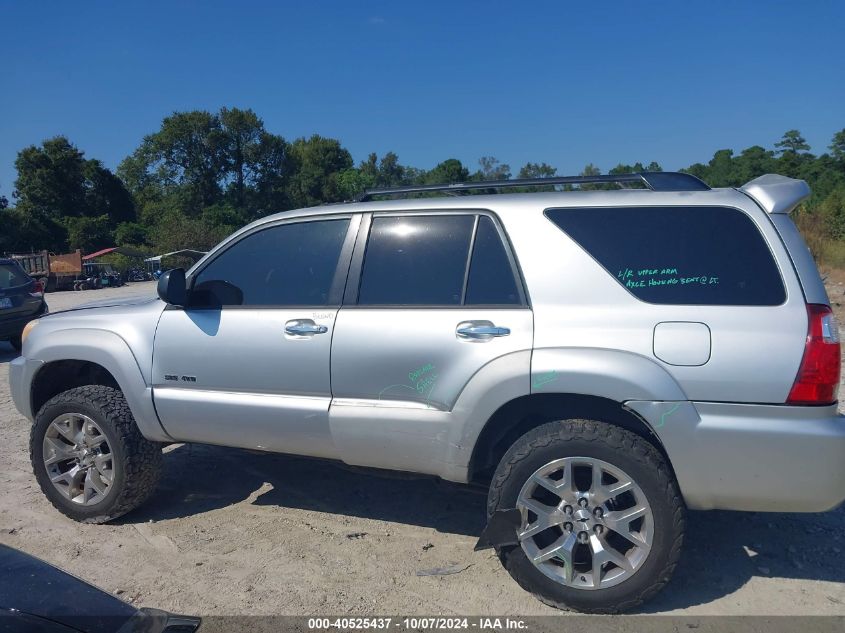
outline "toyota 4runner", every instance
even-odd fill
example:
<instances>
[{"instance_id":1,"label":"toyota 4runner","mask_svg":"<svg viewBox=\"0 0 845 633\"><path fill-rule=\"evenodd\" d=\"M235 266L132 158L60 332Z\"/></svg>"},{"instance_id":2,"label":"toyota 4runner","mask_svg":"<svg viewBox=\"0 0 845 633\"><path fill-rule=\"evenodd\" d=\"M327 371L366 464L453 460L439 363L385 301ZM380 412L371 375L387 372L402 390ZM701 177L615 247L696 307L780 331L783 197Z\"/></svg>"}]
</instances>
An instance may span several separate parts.
<instances>
[{"instance_id":1,"label":"toyota 4runner","mask_svg":"<svg viewBox=\"0 0 845 633\"><path fill-rule=\"evenodd\" d=\"M838 331L820 275L789 214L810 192L805 182L768 174L736 189L713 189L688 174L644 173L414 187L370 192L357 202L280 213L255 222L231 235L189 270L171 270L158 281L159 298L51 314L26 326L22 356L11 362L11 387L16 408L31 421L31 460L40 489L59 511L78 521L101 523L133 510L153 493L162 465L162 445L174 442L197 442L342 460L348 464L431 474L450 481L489 485L488 523L479 545L492 545L514 580L548 604L591 612L617 612L637 606L667 583L680 557L687 508L818 513L833 508L845 499L845 421L836 413L841 361ZM518 194L489 194L505 187L522 187ZM488 195L455 195L472 189L488 190Z\"/></svg>"}]
</instances>

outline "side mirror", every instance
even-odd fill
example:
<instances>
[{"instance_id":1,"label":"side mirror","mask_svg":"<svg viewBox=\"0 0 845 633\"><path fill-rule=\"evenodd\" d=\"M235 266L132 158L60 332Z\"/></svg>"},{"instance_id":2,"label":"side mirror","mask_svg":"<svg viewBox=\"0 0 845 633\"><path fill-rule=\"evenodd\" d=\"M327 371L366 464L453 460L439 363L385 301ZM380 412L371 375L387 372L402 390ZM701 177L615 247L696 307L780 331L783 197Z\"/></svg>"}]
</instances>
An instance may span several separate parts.
<instances>
[{"instance_id":1,"label":"side mirror","mask_svg":"<svg viewBox=\"0 0 845 633\"><path fill-rule=\"evenodd\" d=\"M168 304L179 306L186 306L187 302L187 296L185 272L181 267L164 272L159 278L157 286L157 291L160 298Z\"/></svg>"}]
</instances>

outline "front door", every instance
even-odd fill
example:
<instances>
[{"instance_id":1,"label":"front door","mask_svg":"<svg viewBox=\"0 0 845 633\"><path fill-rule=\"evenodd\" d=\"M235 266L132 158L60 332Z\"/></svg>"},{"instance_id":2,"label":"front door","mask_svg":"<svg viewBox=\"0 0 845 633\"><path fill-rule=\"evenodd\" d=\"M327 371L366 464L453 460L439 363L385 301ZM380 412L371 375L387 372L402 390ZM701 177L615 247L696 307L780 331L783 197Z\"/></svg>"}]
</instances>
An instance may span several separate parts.
<instances>
[{"instance_id":1,"label":"front door","mask_svg":"<svg viewBox=\"0 0 845 633\"><path fill-rule=\"evenodd\" d=\"M258 228L225 247L192 276L188 308L168 307L163 313L156 334L153 361L153 390L155 406L164 427L174 439L329 457L334 457L328 426L328 411L331 399L330 362L331 341L359 217L340 217L299 219Z\"/></svg>"}]
</instances>

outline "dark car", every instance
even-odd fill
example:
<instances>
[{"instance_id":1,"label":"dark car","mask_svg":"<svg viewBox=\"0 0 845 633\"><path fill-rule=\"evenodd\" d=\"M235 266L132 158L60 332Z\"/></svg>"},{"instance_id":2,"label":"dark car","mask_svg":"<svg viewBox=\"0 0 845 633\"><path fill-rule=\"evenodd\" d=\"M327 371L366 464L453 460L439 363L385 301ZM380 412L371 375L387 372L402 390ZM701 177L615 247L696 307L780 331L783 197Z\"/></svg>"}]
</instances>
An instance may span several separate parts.
<instances>
[{"instance_id":1,"label":"dark car","mask_svg":"<svg viewBox=\"0 0 845 633\"><path fill-rule=\"evenodd\" d=\"M139 609L39 559L7 546L0 544L0 633L193 633L200 625L200 618L173 615L156 609Z\"/></svg>"},{"instance_id":2,"label":"dark car","mask_svg":"<svg viewBox=\"0 0 845 633\"><path fill-rule=\"evenodd\" d=\"M16 260L0 258L0 341L8 340L16 350L21 351L21 334L26 324L44 314L48 311L41 283L30 277Z\"/></svg>"}]
</instances>

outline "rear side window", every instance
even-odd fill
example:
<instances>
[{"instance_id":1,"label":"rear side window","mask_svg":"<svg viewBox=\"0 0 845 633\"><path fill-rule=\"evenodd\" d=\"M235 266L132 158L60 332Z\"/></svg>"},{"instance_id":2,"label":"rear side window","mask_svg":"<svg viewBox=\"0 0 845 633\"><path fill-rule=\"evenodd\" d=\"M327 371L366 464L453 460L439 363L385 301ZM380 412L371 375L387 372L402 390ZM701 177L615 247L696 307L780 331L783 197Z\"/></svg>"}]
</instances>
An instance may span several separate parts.
<instances>
[{"instance_id":1,"label":"rear side window","mask_svg":"<svg viewBox=\"0 0 845 633\"><path fill-rule=\"evenodd\" d=\"M550 209L546 211L547 217L581 246L638 299L657 304L729 305L780 305L785 299L785 290L778 268L768 247L753 221L744 213L736 209L723 207L638 207L634 208L602 208Z\"/></svg>"},{"instance_id":2,"label":"rear side window","mask_svg":"<svg viewBox=\"0 0 845 633\"><path fill-rule=\"evenodd\" d=\"M0 264L0 289L6 289L24 285L29 283L30 279L22 269L15 264L5 263Z\"/></svg>"}]
</instances>

